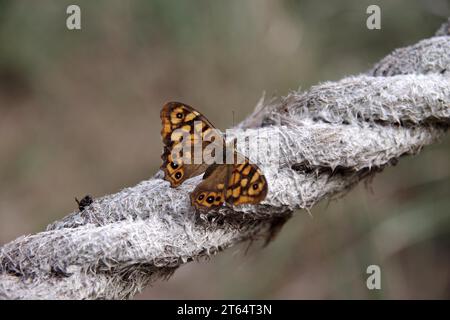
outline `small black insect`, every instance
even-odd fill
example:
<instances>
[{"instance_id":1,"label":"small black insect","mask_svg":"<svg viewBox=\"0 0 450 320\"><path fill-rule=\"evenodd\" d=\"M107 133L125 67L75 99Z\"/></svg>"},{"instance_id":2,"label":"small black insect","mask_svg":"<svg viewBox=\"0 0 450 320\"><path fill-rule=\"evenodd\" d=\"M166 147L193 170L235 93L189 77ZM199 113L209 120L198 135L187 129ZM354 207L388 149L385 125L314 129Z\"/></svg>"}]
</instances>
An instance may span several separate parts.
<instances>
[{"instance_id":1,"label":"small black insect","mask_svg":"<svg viewBox=\"0 0 450 320\"><path fill-rule=\"evenodd\" d=\"M93 199L92 196L88 195L86 195L80 200L79 201L76 197L75 200L77 202L78 206L80 212L84 210L85 208L89 206L93 203Z\"/></svg>"}]
</instances>

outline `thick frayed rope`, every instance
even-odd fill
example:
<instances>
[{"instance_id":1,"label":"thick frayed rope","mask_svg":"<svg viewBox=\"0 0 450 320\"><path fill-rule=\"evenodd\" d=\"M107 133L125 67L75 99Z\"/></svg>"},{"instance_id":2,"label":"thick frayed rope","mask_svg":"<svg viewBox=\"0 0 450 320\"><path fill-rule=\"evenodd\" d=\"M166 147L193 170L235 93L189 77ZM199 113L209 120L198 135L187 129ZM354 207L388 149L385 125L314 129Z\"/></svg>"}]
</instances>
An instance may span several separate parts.
<instances>
[{"instance_id":1,"label":"thick frayed rope","mask_svg":"<svg viewBox=\"0 0 450 320\"><path fill-rule=\"evenodd\" d=\"M401 156L416 153L424 146L433 143L445 134L450 122L450 31L448 22L440 28L435 37L421 41L415 45L396 50L364 74L318 85L305 92L293 92L280 101L267 103L261 101L254 113L231 131L231 135L248 137L253 143L237 146L241 152L257 156L269 184L269 192L265 201L255 206L248 205L232 208L223 208L211 215L199 217L191 208L189 194L202 177L190 179L176 189L171 188L159 172L151 179L117 193L100 198L82 212L75 212L49 226L45 232L21 237L0 248L0 298L13 299L112 299L129 298L150 283L168 277L183 263L209 256L242 241L268 236L289 217L295 208L309 208L319 201L347 191L360 180L396 162ZM271 154L263 154L258 146L265 146L265 150L277 150L276 157Z\"/></svg>"}]
</instances>

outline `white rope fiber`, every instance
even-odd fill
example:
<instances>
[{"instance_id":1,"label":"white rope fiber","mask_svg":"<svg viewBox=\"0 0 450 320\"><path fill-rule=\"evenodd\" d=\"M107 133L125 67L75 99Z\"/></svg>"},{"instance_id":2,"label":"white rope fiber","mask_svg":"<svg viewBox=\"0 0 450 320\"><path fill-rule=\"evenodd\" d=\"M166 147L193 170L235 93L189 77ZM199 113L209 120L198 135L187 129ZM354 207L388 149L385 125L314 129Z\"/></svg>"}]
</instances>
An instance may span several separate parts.
<instances>
[{"instance_id":1,"label":"white rope fiber","mask_svg":"<svg viewBox=\"0 0 450 320\"><path fill-rule=\"evenodd\" d=\"M446 22L435 36L408 47L396 50L378 63L367 73L317 85L306 92L294 92L277 102L260 103L254 113L233 130L236 135L245 135L260 144L280 150L276 161L266 159L266 155L258 155L263 160L260 166L268 181L269 192L265 201L256 206L246 205L233 208L225 207L205 217L199 217L190 206L189 194L202 177L191 178L176 189L171 188L159 172L152 178L112 195L99 198L82 212L75 212L49 225L46 231L21 237L0 248L0 299L117 299L130 298L150 283L170 276L180 264L211 255L245 240L268 236L275 226L280 225L290 217L294 209L309 208L322 199L331 197L348 190L361 180L396 162L401 156L417 153L423 146L433 143L446 134L450 121L450 27ZM253 143L239 151L258 152Z\"/></svg>"}]
</instances>

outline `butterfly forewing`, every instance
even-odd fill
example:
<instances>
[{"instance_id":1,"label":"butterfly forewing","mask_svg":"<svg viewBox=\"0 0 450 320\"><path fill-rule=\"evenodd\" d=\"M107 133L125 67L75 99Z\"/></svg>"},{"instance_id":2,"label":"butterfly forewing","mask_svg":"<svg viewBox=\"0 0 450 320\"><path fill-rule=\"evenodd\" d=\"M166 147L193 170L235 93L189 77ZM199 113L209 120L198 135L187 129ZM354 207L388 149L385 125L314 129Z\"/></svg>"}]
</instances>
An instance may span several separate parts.
<instances>
[{"instance_id":1,"label":"butterfly forewing","mask_svg":"<svg viewBox=\"0 0 450 320\"><path fill-rule=\"evenodd\" d=\"M162 128L161 133L164 145L164 151L162 155L163 163L161 167L165 174L165 180L169 181L172 187L177 187L184 181L189 178L203 173L209 165L203 162L200 153L200 158L195 158L194 150L199 150L200 152L206 148L215 139L209 139L213 136L221 137L220 134L208 120L197 111L188 105L177 102L168 102L162 109L160 115L162 122Z\"/></svg>"},{"instance_id":2,"label":"butterfly forewing","mask_svg":"<svg viewBox=\"0 0 450 320\"><path fill-rule=\"evenodd\" d=\"M255 164L251 164L247 158L243 164L234 164L232 171L228 179L226 194L226 202L234 205L247 204L255 204L260 202L266 197L268 188L266 180L260 169Z\"/></svg>"}]
</instances>

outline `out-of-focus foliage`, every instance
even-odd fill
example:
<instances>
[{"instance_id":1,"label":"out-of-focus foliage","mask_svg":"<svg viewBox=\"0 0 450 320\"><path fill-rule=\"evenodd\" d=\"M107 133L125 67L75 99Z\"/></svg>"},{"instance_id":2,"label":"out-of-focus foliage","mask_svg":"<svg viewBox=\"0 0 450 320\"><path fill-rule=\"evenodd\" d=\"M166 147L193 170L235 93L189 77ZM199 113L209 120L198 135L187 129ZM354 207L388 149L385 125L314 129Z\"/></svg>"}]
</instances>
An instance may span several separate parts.
<instances>
[{"instance_id":1,"label":"out-of-focus foliage","mask_svg":"<svg viewBox=\"0 0 450 320\"><path fill-rule=\"evenodd\" d=\"M150 177L159 167L161 147L159 109L166 100L180 100L195 106L221 129L232 126L234 110L236 121L244 119L265 90L267 97L285 95L290 91L364 71L393 49L430 37L450 13L449 1L265 1L176 1L172 0L132 1L75 1L82 9L82 31L68 31L65 25L67 5L75 3L67 0L22 1L0 0L0 243L5 243L20 235L40 231L49 223L74 210L76 206L74 199L88 193L98 196L111 193ZM274 242L261 251L258 244L231 249L215 257L212 262L191 263L177 271L171 280L147 289L138 298L446 298L450 295L450 217L450 142L448 138L440 144L425 148L418 156L401 159L396 167L388 168L366 187L361 185L340 200L320 204L312 209L312 218L304 211L297 212ZM382 291L369 291L366 287L366 267L371 264L381 265ZM366 7L377 3L382 9L382 30L366 29Z\"/></svg>"}]
</instances>

